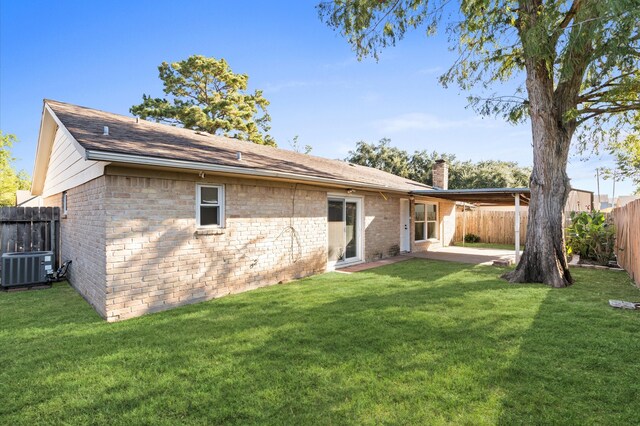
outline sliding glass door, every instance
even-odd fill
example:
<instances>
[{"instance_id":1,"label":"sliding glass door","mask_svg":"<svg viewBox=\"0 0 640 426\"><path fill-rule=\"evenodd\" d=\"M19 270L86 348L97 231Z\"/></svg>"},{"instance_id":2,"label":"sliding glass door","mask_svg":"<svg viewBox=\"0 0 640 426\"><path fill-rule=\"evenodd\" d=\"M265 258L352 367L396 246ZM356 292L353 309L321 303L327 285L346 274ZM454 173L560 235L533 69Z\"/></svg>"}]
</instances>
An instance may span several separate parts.
<instances>
[{"instance_id":1,"label":"sliding glass door","mask_svg":"<svg viewBox=\"0 0 640 426\"><path fill-rule=\"evenodd\" d=\"M360 231L360 199L342 198L332 198L328 199L328 259L330 264L337 264L351 262L360 260L360 242L361 238Z\"/></svg>"},{"instance_id":2,"label":"sliding glass door","mask_svg":"<svg viewBox=\"0 0 640 426\"><path fill-rule=\"evenodd\" d=\"M344 260L345 251L344 253L346 236L344 230L344 200L335 200L329 199L328 204L328 258L329 262L334 264Z\"/></svg>"}]
</instances>

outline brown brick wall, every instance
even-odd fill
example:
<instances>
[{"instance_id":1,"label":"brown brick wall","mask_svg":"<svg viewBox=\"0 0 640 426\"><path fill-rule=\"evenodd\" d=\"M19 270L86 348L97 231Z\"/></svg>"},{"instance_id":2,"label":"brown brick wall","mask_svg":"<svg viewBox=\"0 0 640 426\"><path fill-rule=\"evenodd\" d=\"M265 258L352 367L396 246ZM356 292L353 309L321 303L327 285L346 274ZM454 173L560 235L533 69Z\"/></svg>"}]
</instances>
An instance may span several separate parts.
<instances>
[{"instance_id":1,"label":"brown brick wall","mask_svg":"<svg viewBox=\"0 0 640 426\"><path fill-rule=\"evenodd\" d=\"M385 195L385 197L378 193L365 193L364 203L365 223L365 260L369 261L391 256L399 253L400 233L400 196Z\"/></svg>"},{"instance_id":2,"label":"brown brick wall","mask_svg":"<svg viewBox=\"0 0 640 426\"><path fill-rule=\"evenodd\" d=\"M73 261L68 270L69 281L76 289L96 310L101 316L106 317L105 302L106 279L105 236L105 213L104 209L105 177L101 177L67 190L67 215L61 218L61 239L60 246L62 262L69 260ZM62 193L44 199L45 206L59 206L62 213Z\"/></svg>"},{"instance_id":3,"label":"brown brick wall","mask_svg":"<svg viewBox=\"0 0 640 426\"><path fill-rule=\"evenodd\" d=\"M296 188L292 184L248 184L242 180L226 178L208 178L198 183L225 184L226 212L225 228L202 235L197 232L195 213L196 180L175 180L143 177L107 176L107 200L105 204L107 221L107 293L106 310L108 320L119 320L184 304L244 291L324 271L326 264L326 191Z\"/></svg>"},{"instance_id":4,"label":"brown brick wall","mask_svg":"<svg viewBox=\"0 0 640 426\"><path fill-rule=\"evenodd\" d=\"M68 217L62 219L62 260L73 260L69 273L71 284L108 320L115 321L252 289L322 272L327 267L327 196L341 191L306 185L226 177L208 177L201 179L192 174L120 169L111 167L106 175L68 191ZM395 254L399 247L399 223L400 195L358 191L354 195L363 198L364 216L364 258L368 261ZM225 188L225 228L201 232L196 225L196 183L222 184ZM440 203L441 233L446 243L449 233L452 205ZM61 194L46 199L47 205L61 205ZM423 250L428 247L417 247L413 250Z\"/></svg>"}]
</instances>

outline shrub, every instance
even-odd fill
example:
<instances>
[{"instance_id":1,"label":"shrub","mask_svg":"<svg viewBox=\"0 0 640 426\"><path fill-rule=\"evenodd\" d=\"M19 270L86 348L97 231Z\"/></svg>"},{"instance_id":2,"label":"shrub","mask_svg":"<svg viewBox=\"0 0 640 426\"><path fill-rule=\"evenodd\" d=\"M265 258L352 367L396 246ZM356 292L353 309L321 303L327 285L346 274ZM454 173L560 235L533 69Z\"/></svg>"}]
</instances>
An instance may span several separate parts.
<instances>
[{"instance_id":1,"label":"shrub","mask_svg":"<svg viewBox=\"0 0 640 426\"><path fill-rule=\"evenodd\" d=\"M475 243L480 242L480 238L478 235L470 233L464 235L464 242L467 243Z\"/></svg>"},{"instance_id":2,"label":"shrub","mask_svg":"<svg viewBox=\"0 0 640 426\"><path fill-rule=\"evenodd\" d=\"M579 255L581 260L591 261L603 265L605 265L614 258L615 234L615 228L612 222L604 213L597 211L591 212L575 212L571 213L571 224L567 229L567 247L568 251Z\"/></svg>"}]
</instances>

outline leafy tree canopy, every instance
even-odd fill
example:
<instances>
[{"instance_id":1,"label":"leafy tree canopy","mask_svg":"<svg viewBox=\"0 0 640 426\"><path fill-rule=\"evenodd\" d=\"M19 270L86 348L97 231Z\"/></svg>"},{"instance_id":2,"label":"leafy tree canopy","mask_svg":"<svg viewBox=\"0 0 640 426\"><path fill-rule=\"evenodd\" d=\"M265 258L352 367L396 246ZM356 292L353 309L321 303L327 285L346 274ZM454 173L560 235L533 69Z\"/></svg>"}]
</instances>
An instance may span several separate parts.
<instances>
[{"instance_id":1,"label":"leafy tree canopy","mask_svg":"<svg viewBox=\"0 0 640 426\"><path fill-rule=\"evenodd\" d=\"M610 144L609 151L615 158L616 165L615 169L609 169L605 170L605 178L612 178L616 179L629 178L633 181L636 186L636 194L640 196L640 114L635 116L634 125L634 131L626 136L623 140L616 141Z\"/></svg>"},{"instance_id":2,"label":"leafy tree canopy","mask_svg":"<svg viewBox=\"0 0 640 426\"><path fill-rule=\"evenodd\" d=\"M154 98L149 95L143 95L143 102L130 108L131 113L145 119L149 119L174 125L181 125L187 128L249 141L259 144L276 146L274 139L267 133L270 129L270 117L266 110L269 103L263 96L261 90L257 90L253 93L247 93L249 75L233 73L226 60L194 55L185 60L171 63L164 62L158 67L159 77L163 81L165 98Z\"/></svg>"},{"instance_id":3,"label":"leafy tree canopy","mask_svg":"<svg viewBox=\"0 0 640 426\"><path fill-rule=\"evenodd\" d=\"M531 192L527 230L527 246L516 269L504 275L511 282L543 282L555 287L566 287L574 282L567 263L563 227L563 209L571 188L566 170L571 144L577 134L579 150L596 150L605 142L617 141L621 131L629 128L634 111L640 110L640 0L459 0L457 9L450 0L335 0L318 4L321 18L345 37L360 57L371 55L377 57L379 51L403 38L407 31L423 28L432 34L442 22L449 32L452 48L458 51L458 58L440 79L444 86L454 82L464 90L478 90L470 98L471 104L479 113L502 115L512 123L530 119L532 131L533 165L529 185ZM492 87L497 86L504 90L510 80L517 82L514 92L494 93Z\"/></svg>"},{"instance_id":4,"label":"leafy tree canopy","mask_svg":"<svg viewBox=\"0 0 640 426\"><path fill-rule=\"evenodd\" d=\"M13 144L18 141L15 135L11 134L4 134L0 129L0 206L11 206L15 205L16 199L16 190L26 190L30 189L30 184L31 180L28 174L23 170L17 172L13 164L15 160L11 151Z\"/></svg>"},{"instance_id":5,"label":"leafy tree canopy","mask_svg":"<svg viewBox=\"0 0 640 426\"><path fill-rule=\"evenodd\" d=\"M363 141L357 142L355 151L350 151L346 160L352 163L375 168L403 177L408 178L413 174L409 164L409 156L407 152L398 148L391 146L389 138L384 138L380 140L378 145L367 143Z\"/></svg>"},{"instance_id":6,"label":"leafy tree canopy","mask_svg":"<svg viewBox=\"0 0 640 426\"><path fill-rule=\"evenodd\" d=\"M416 151L412 154L391 145L390 139L384 138L376 144L361 141L357 143L356 150L350 151L346 160L352 163L372 167L410 179L427 184L432 185L432 169L436 160L442 159L446 160L449 166L449 189L482 188L511 187L526 187L531 170L512 162L494 160L475 162L457 160L455 155L451 154L424 151Z\"/></svg>"}]
</instances>

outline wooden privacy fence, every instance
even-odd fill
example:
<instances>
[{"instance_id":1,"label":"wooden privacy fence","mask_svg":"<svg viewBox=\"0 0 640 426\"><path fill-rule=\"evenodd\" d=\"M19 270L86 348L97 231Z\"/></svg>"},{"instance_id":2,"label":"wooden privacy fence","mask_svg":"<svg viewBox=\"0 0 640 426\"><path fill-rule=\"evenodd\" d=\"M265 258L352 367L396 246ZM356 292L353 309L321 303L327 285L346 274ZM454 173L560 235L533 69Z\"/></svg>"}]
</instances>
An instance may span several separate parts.
<instances>
[{"instance_id":1,"label":"wooden privacy fence","mask_svg":"<svg viewBox=\"0 0 640 426\"><path fill-rule=\"evenodd\" d=\"M622 207L613 209L612 214L613 220L616 227L616 253L618 264L626 270L639 288L640 286L640 200L636 200Z\"/></svg>"},{"instance_id":2,"label":"wooden privacy fence","mask_svg":"<svg viewBox=\"0 0 640 426\"><path fill-rule=\"evenodd\" d=\"M515 211L493 211L473 210L464 212L460 211L456 211L456 227L454 239L457 242L462 241L465 228L467 234L474 234L479 236L481 242L503 244L515 244ZM520 211L520 245L525 244L526 230L528 215L527 211Z\"/></svg>"},{"instance_id":3,"label":"wooden privacy fence","mask_svg":"<svg viewBox=\"0 0 640 426\"><path fill-rule=\"evenodd\" d=\"M0 256L5 253L12 252L53 251L57 264L59 257L60 225L60 207L0 207Z\"/></svg>"}]
</instances>

